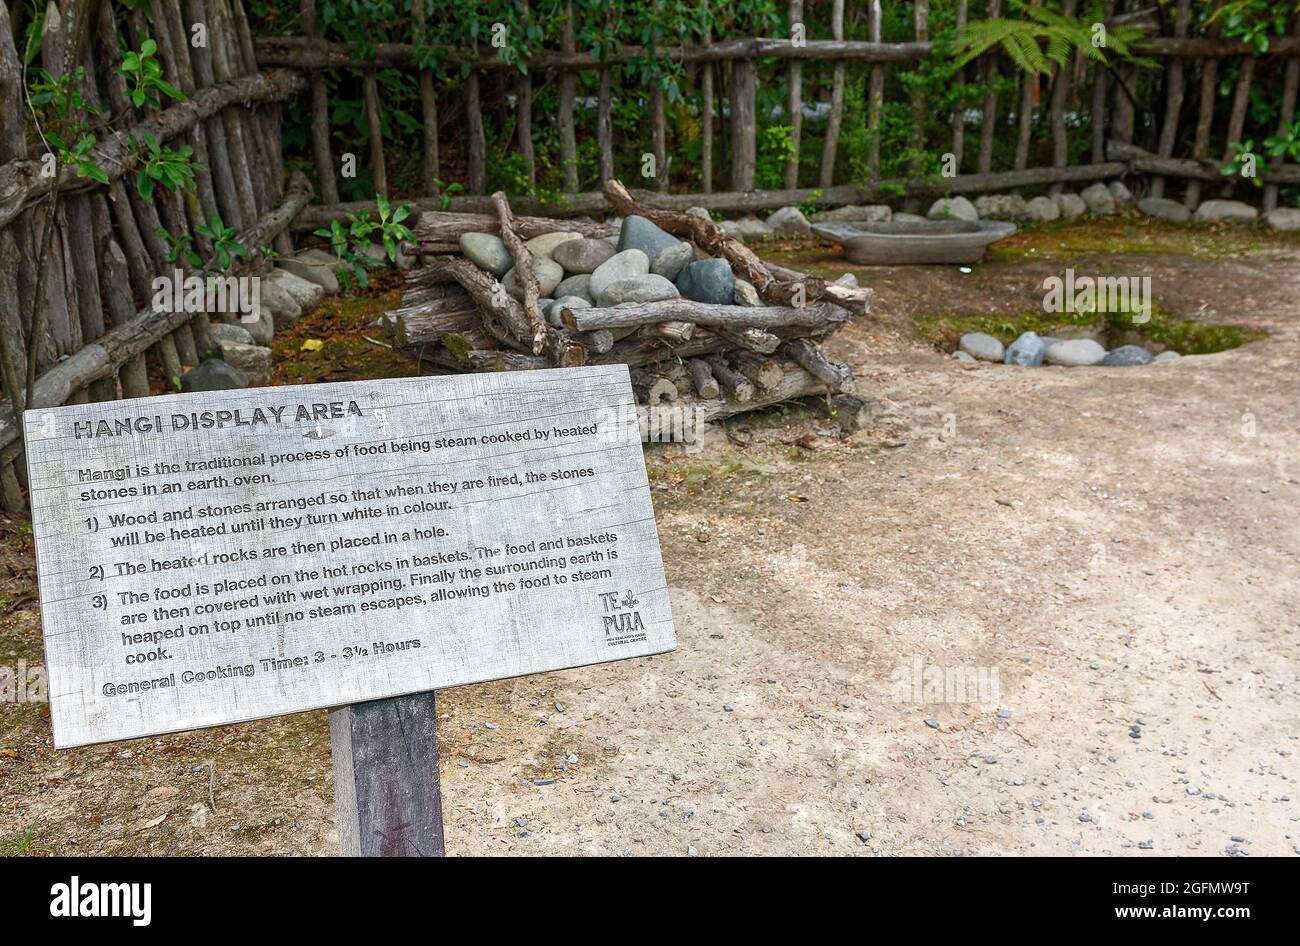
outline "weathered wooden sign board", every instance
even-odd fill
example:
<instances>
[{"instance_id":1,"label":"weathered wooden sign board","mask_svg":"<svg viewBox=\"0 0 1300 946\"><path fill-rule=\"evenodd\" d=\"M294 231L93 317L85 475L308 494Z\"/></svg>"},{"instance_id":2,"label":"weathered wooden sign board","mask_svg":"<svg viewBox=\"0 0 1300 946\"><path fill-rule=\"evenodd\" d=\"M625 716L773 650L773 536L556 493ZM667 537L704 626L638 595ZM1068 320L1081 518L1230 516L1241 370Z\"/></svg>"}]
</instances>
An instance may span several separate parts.
<instances>
[{"instance_id":1,"label":"weathered wooden sign board","mask_svg":"<svg viewBox=\"0 0 1300 946\"><path fill-rule=\"evenodd\" d=\"M78 405L25 413L26 440L55 745L65 747L206 727L411 694L456 685L664 652L675 647L675 636L627 368L614 366L269 388Z\"/></svg>"}]
</instances>

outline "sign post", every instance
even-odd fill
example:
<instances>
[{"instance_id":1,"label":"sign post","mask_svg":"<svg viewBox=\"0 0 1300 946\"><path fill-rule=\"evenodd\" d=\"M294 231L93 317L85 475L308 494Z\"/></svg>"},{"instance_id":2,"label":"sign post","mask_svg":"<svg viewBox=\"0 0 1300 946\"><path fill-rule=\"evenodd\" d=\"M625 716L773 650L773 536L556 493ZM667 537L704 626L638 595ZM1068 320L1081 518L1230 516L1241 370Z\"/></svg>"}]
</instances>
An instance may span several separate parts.
<instances>
[{"instance_id":1,"label":"sign post","mask_svg":"<svg viewBox=\"0 0 1300 946\"><path fill-rule=\"evenodd\" d=\"M351 856L443 856L444 847L434 691L352 705L330 711L329 717L340 847L343 854Z\"/></svg>"},{"instance_id":2,"label":"sign post","mask_svg":"<svg viewBox=\"0 0 1300 946\"><path fill-rule=\"evenodd\" d=\"M178 395L27 411L24 418L55 746L60 748L173 732L329 707L342 850L357 855L435 855L443 852L435 708L435 689L665 652L675 647L675 635L627 368L614 365Z\"/></svg>"}]
</instances>

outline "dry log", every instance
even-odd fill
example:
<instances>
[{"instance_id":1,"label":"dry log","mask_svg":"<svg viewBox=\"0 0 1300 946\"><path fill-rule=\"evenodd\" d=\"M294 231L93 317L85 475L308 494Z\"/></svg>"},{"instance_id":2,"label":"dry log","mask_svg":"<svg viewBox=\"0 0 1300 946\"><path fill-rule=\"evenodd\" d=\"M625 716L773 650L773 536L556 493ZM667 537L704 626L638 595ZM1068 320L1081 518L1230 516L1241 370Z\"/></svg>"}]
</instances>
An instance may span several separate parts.
<instances>
[{"instance_id":1,"label":"dry log","mask_svg":"<svg viewBox=\"0 0 1300 946\"><path fill-rule=\"evenodd\" d=\"M532 328L519 302L509 295L495 278L463 258L441 257L429 261L427 267L451 278L461 285L474 300L480 311L485 326L491 334L508 347L530 351L532 346L524 341L532 338ZM544 352L555 366L565 367L576 366L586 363L587 353L583 346L573 343L565 332L546 326Z\"/></svg>"},{"instance_id":2,"label":"dry log","mask_svg":"<svg viewBox=\"0 0 1300 946\"><path fill-rule=\"evenodd\" d=\"M716 400L687 401L686 407L697 405L702 409L705 422L739 413L773 405L793 399L825 394L826 390L824 384L795 365L784 364L782 379L770 390L753 393L751 397L742 401L731 396Z\"/></svg>"},{"instance_id":3,"label":"dry log","mask_svg":"<svg viewBox=\"0 0 1300 946\"><path fill-rule=\"evenodd\" d=\"M693 336L696 327L694 323L683 321L666 321L645 326L640 330L646 337L659 339L671 345L680 345L689 341Z\"/></svg>"},{"instance_id":4,"label":"dry log","mask_svg":"<svg viewBox=\"0 0 1300 946\"><path fill-rule=\"evenodd\" d=\"M606 308L561 308L560 317L566 327L575 331L590 331L602 328L614 329L645 326L677 321L736 330L752 327L764 329L800 328L810 330L820 330L847 320L842 309L829 303L821 303L800 308L789 306L764 306L756 307L702 303L687 299L675 299L651 303L629 304Z\"/></svg>"},{"instance_id":5,"label":"dry log","mask_svg":"<svg viewBox=\"0 0 1300 946\"><path fill-rule=\"evenodd\" d=\"M783 353L792 360L834 390L838 390L853 377L849 365L830 362L816 346L805 339L793 339L784 343Z\"/></svg>"},{"instance_id":6,"label":"dry log","mask_svg":"<svg viewBox=\"0 0 1300 946\"><path fill-rule=\"evenodd\" d=\"M660 375L645 373L634 378L632 382L633 391L637 398L638 402L652 407L664 403L672 403L678 400L680 396L677 386L670 380Z\"/></svg>"},{"instance_id":7,"label":"dry log","mask_svg":"<svg viewBox=\"0 0 1300 946\"><path fill-rule=\"evenodd\" d=\"M423 247L428 244L457 244L461 236L470 232L500 233L500 222L497 213L457 213L433 210L420 213L413 228L415 239ZM543 234L559 231L577 232L587 237L599 238L616 234L617 228L610 224L532 216L513 216L515 230L521 238L527 240ZM322 222L312 214L319 208L309 208L300 219L300 223L317 223ZM345 210L354 205L341 205L338 209Z\"/></svg>"},{"instance_id":8,"label":"dry log","mask_svg":"<svg viewBox=\"0 0 1300 946\"><path fill-rule=\"evenodd\" d=\"M872 411L870 403L855 395L844 393L839 393L824 397L811 399L812 406L830 419L838 422L843 432L849 434L865 429L870 426L872 419Z\"/></svg>"},{"instance_id":9,"label":"dry log","mask_svg":"<svg viewBox=\"0 0 1300 946\"><path fill-rule=\"evenodd\" d=\"M763 354L773 354L781 344L781 337L759 328L750 327L736 331L716 329L716 331L735 347Z\"/></svg>"},{"instance_id":10,"label":"dry log","mask_svg":"<svg viewBox=\"0 0 1300 946\"><path fill-rule=\"evenodd\" d=\"M770 391L778 385L784 373L780 363L763 357L753 352L743 351L734 354L732 359L736 369L762 391Z\"/></svg>"},{"instance_id":11,"label":"dry log","mask_svg":"<svg viewBox=\"0 0 1300 946\"><path fill-rule=\"evenodd\" d=\"M753 384L745 377L730 368L723 357L716 355L707 358L707 363L718 383L732 401L741 404L747 403L753 399L755 392Z\"/></svg>"},{"instance_id":12,"label":"dry log","mask_svg":"<svg viewBox=\"0 0 1300 946\"><path fill-rule=\"evenodd\" d=\"M602 329L592 332L575 334L571 336L572 340L593 354L605 354L612 350L615 342L613 332Z\"/></svg>"},{"instance_id":13,"label":"dry log","mask_svg":"<svg viewBox=\"0 0 1300 946\"><path fill-rule=\"evenodd\" d=\"M717 398L720 393L720 387L709 365L705 360L698 358L693 358L686 361L686 365L691 377L692 384L697 395L702 398L709 399Z\"/></svg>"},{"instance_id":14,"label":"dry log","mask_svg":"<svg viewBox=\"0 0 1300 946\"><path fill-rule=\"evenodd\" d=\"M491 196L496 209L501 237L514 260L514 272L523 292L523 309L531 329L532 354L540 355L545 345L547 326L539 304L540 297L539 286L534 269L532 255L516 231L507 196L499 190Z\"/></svg>"}]
</instances>

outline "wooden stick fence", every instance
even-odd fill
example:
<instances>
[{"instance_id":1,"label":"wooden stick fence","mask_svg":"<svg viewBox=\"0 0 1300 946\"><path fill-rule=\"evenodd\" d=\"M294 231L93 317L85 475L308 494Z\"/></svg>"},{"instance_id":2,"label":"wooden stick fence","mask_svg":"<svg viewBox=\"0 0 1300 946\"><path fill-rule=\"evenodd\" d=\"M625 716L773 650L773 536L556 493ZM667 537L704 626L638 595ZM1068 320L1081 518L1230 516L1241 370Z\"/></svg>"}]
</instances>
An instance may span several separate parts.
<instances>
[{"instance_id":1,"label":"wooden stick fence","mask_svg":"<svg viewBox=\"0 0 1300 946\"><path fill-rule=\"evenodd\" d=\"M219 215L250 248L272 243L289 250L287 225L311 198L309 183L299 175L286 191L280 150L278 104L307 85L297 71L259 71L252 34L240 0L153 0L150 14L105 0L62 0L47 6L38 63L55 78L82 66L81 97L100 114L85 116L98 143L90 157L110 178L107 187L62 166L56 176L42 176L47 148L31 135L22 53L26 25L12 22L7 4L0 4L0 370L5 398L0 404L0 504L8 511L22 510L25 476L19 419L22 408L149 395L148 359L170 380L212 350L207 314L152 311L154 277L192 271L183 253L174 261L162 231L208 259L214 246L198 229ZM207 172L197 172L195 190L172 192L158 186L151 200L142 199L132 181L139 166L129 140L149 136L172 148L187 143ZM122 44L136 50L152 38L166 78L187 100L133 110L120 68ZM47 223L53 227L42 275L38 238ZM190 43L196 25L206 30L206 45ZM39 279L43 284L40 303L32 310Z\"/></svg>"},{"instance_id":2,"label":"wooden stick fence","mask_svg":"<svg viewBox=\"0 0 1300 946\"><path fill-rule=\"evenodd\" d=\"M1122 145L1135 144L1137 68L1122 63L1114 76L1080 54L1047 77L1013 74L1020 87L1006 116L1015 122L1011 174L993 168L1000 106L996 80L1006 69L1005 58L993 50L971 65L986 86L980 102L963 102L951 114L951 140L937 144L923 135L928 109L924 95L912 99L912 148L950 149L959 170L957 178L927 182L913 164L906 179L878 180L881 119L887 68L912 66L936 54L927 1L913 4L915 41L882 43L880 0L869 3L870 41L843 39L844 5L837 0L830 6L830 39L711 38L697 45L659 47L619 46L600 58L574 47L570 4L558 49L534 49L527 57L527 75L515 87L515 133L530 183L537 177L530 122L534 90L547 74L558 79L563 200L542 204L512 194L516 207L556 216L608 211L598 187L581 192L573 138L576 76L594 72L596 93L595 131L600 181L616 174L611 116L616 67L656 59L689 67L695 78L701 129L700 195L668 195L671 158L665 140L663 99L653 82L645 93L650 149L655 157L654 195L638 195L653 207L677 207L676 197L719 211L750 211L809 200L832 206L905 190L910 195L965 193L1046 184L1055 192L1069 183L1135 172L1135 164L1107 159L1107 137ZM1254 74L1263 59L1285 57L1280 124L1293 120L1300 67L1300 33L1273 38L1262 57L1248 43L1215 35L1189 36L1189 3L1180 0L1173 16L1174 36L1152 36L1136 46L1140 54L1163 61L1163 94L1151 106L1164 112L1148 148L1155 159L1177 160L1174 152L1187 135L1182 109L1188 75L1200 72L1196 135L1186 159L1204 160L1214 113L1216 72L1223 59L1242 62L1222 147L1241 138ZM303 36L261 37L254 41L259 64L306 70L313 78L330 69L418 70L425 126L424 187L431 197L441 172L435 124L440 113L432 73L420 68L416 44L385 42L362 50L354 44L324 40L309 28ZM470 67L462 98L466 195L450 199L452 211L487 212L486 137L489 77L519 68L490 49L440 49L445 68ZM754 192L758 121L755 108L759 64L784 61L791 154L783 163L783 190ZM870 184L836 185L834 175L843 119L847 67L866 65ZM829 73L829 104L816 187L798 187L807 81L824 81ZM317 175L323 180L324 207L309 209L295 226L303 229L371 205L365 201L335 206L337 161L321 143L331 134L321 111L314 108L311 133ZM727 98L728 192L714 192L719 90ZM1090 162L1069 167L1071 111L1085 111L1091 118ZM1156 25L1150 11L1127 4L1121 13L1113 0L1105 5L1109 23ZM1032 167L1040 101L1050 137L1050 168ZM982 110L978 147L967 160L965 109L977 104ZM388 178L383 144L371 136L371 166L376 182ZM1277 202L1277 186L1290 171L1276 163L1265 196L1266 209ZM1170 165L1152 182L1152 194L1162 194L1168 177L1187 178L1182 165ZM1199 163L1188 185L1188 201L1196 201L1202 182ZM794 0L788 5L791 22L801 21L804 3ZM373 126L379 103L366 96L367 121ZM417 2L412 37L421 30L425 12ZM1002 0L989 0L988 17L1002 14ZM956 11L959 23L968 20L968 4L961 0ZM311 23L312 0L303 0L303 23ZM1066 0L1067 15L1080 5Z\"/></svg>"}]
</instances>

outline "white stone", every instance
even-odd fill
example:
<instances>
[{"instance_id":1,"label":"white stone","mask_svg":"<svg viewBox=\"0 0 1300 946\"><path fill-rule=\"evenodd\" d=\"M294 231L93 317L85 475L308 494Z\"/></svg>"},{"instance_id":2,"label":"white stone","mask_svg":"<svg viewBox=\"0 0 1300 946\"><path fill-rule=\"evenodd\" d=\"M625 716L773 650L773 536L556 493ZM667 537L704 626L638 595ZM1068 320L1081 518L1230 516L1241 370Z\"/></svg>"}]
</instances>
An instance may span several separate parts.
<instances>
[{"instance_id":1,"label":"white stone","mask_svg":"<svg viewBox=\"0 0 1300 946\"><path fill-rule=\"evenodd\" d=\"M1201 203L1195 211L1194 218L1197 222L1211 223L1253 224L1258 218L1258 209L1241 201L1229 200L1208 200Z\"/></svg>"},{"instance_id":2,"label":"white stone","mask_svg":"<svg viewBox=\"0 0 1300 946\"><path fill-rule=\"evenodd\" d=\"M967 221L978 221L980 217L974 206L966 197L960 196L940 198L933 203L927 213L927 217L932 220L953 219Z\"/></svg>"}]
</instances>

